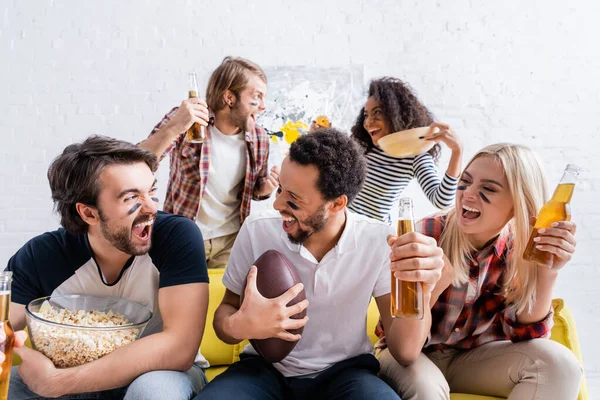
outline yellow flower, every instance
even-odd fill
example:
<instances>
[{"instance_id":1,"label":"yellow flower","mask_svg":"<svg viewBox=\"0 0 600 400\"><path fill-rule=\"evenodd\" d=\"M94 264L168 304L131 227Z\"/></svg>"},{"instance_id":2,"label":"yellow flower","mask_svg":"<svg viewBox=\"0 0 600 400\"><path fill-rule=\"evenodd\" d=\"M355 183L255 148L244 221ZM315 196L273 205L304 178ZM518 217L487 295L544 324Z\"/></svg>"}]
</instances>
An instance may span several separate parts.
<instances>
[{"instance_id":1,"label":"yellow flower","mask_svg":"<svg viewBox=\"0 0 600 400\"><path fill-rule=\"evenodd\" d=\"M327 117L323 115L321 115L316 118L315 123L319 126L325 128L331 127L331 124Z\"/></svg>"},{"instance_id":2,"label":"yellow flower","mask_svg":"<svg viewBox=\"0 0 600 400\"><path fill-rule=\"evenodd\" d=\"M284 137L287 143L291 144L299 138L303 134L307 132L309 128L308 124L300 120L295 122L295 123L289 120L279 129L284 133Z\"/></svg>"}]
</instances>

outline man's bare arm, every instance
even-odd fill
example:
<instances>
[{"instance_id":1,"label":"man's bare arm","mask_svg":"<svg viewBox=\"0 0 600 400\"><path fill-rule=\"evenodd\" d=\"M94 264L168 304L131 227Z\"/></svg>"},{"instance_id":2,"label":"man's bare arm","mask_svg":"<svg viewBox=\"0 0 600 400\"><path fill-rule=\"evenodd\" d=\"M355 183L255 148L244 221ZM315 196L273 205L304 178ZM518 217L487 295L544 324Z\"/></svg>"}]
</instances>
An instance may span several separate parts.
<instances>
[{"instance_id":1,"label":"man's bare arm","mask_svg":"<svg viewBox=\"0 0 600 400\"><path fill-rule=\"evenodd\" d=\"M286 330L291 329L297 329L303 327L308 322L308 316L301 319L294 319L290 317L301 312L308 306L308 300L304 300L291 306L286 305L303 290L303 284L297 284L277 298L269 299L262 296L256 286L257 269L253 265L248 275L243 304L239 305L239 296L232 292L227 290L222 301L215 314L213 326L218 337L227 343L234 344L244 339L262 339L275 337L290 341L300 340L300 335L292 334Z\"/></svg>"},{"instance_id":2,"label":"man's bare arm","mask_svg":"<svg viewBox=\"0 0 600 400\"><path fill-rule=\"evenodd\" d=\"M53 368L50 361L38 352L25 348L15 349L24 361L18 372L31 390L47 397L57 397L67 394L103 391L128 385L137 377L150 371L163 370L185 371L191 367L197 354L204 329L208 304L208 283L192 283L159 289L158 301L163 321L163 331L140 339L117 350L97 360L77 367L62 369Z\"/></svg>"},{"instance_id":3,"label":"man's bare arm","mask_svg":"<svg viewBox=\"0 0 600 400\"><path fill-rule=\"evenodd\" d=\"M179 108L175 112L168 115L153 131L148 138L141 142L139 146L156 154L160 160L164 157L165 153L177 138L191 127L193 123L198 123L207 127L209 117L208 110L205 102L197 98L192 98L183 101Z\"/></svg>"},{"instance_id":4,"label":"man's bare arm","mask_svg":"<svg viewBox=\"0 0 600 400\"><path fill-rule=\"evenodd\" d=\"M424 316L422 320L398 318L392 318L390 312L390 294L375 298L377 303L386 337L386 343L392 355L398 363L404 366L409 365L417 359L423 347L431 329L431 312L428 306L424 306ZM424 300L424 304L428 304L430 295L426 294Z\"/></svg>"}]
</instances>

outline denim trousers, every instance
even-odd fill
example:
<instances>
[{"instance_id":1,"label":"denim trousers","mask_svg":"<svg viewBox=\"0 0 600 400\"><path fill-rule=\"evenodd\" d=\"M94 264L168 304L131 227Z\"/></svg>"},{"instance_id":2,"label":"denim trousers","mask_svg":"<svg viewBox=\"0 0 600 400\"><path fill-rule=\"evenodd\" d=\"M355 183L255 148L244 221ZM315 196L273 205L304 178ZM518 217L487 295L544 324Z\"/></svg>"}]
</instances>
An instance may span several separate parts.
<instances>
[{"instance_id":1,"label":"denim trousers","mask_svg":"<svg viewBox=\"0 0 600 400\"><path fill-rule=\"evenodd\" d=\"M399 397L390 386L377 377L379 362L372 354L364 354L335 364L313 378L291 377L285 377L269 363L260 357L243 355L240 361L233 364L224 372L218 376L197 395L194 400L216 399L221 400L233 399L237 400L264 399L279 400L303 399L318 400L322 399L359 400L371 399L384 400L399 400Z\"/></svg>"},{"instance_id":2,"label":"denim trousers","mask_svg":"<svg viewBox=\"0 0 600 400\"><path fill-rule=\"evenodd\" d=\"M174 399L189 400L205 386L207 382L203 369L195 364L190 370L184 372L174 371L154 371L146 373L138 377L129 385L125 387L98 392L67 395L58 399L71 399L87 400L98 399L131 400L155 400ZM32 400L47 399L31 391L23 381L18 373L18 367L14 366L11 371L11 377L8 398L12 400Z\"/></svg>"}]
</instances>

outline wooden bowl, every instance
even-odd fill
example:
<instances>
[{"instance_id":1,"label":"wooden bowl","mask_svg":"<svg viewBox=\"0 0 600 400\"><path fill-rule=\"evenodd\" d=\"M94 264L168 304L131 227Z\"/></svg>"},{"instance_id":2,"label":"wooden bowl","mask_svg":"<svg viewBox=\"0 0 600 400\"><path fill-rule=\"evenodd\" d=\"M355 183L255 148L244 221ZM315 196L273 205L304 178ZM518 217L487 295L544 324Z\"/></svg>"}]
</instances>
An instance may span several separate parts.
<instances>
[{"instance_id":1,"label":"wooden bowl","mask_svg":"<svg viewBox=\"0 0 600 400\"><path fill-rule=\"evenodd\" d=\"M434 132L439 128L420 127L389 134L378 140L378 146L388 155L397 158L404 158L416 156L424 153L430 150L435 145L435 141L422 138L428 134Z\"/></svg>"}]
</instances>

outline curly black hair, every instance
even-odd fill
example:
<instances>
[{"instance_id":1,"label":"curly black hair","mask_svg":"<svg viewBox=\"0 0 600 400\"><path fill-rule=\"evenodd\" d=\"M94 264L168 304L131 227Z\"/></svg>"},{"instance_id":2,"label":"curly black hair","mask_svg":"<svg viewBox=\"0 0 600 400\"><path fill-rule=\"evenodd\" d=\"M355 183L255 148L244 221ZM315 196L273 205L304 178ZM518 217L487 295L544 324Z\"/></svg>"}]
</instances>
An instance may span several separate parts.
<instances>
[{"instance_id":1,"label":"curly black hair","mask_svg":"<svg viewBox=\"0 0 600 400\"><path fill-rule=\"evenodd\" d=\"M434 122L434 117L430 111L420 102L409 85L401 80L393 77L384 77L370 81L368 93L368 97L373 97L378 101L384 116L390 127L391 132L395 132L420 127L428 126ZM365 118L363 106L355 123L351 130L353 138L360 143L367 153L373 149L374 145L372 140L369 134L364 127ZM441 147L438 142L429 152L436 163L441 152Z\"/></svg>"},{"instance_id":2,"label":"curly black hair","mask_svg":"<svg viewBox=\"0 0 600 400\"><path fill-rule=\"evenodd\" d=\"M334 128L322 128L312 133L302 136L290 146L289 159L301 165L315 165L319 172L317 187L326 201L331 201L342 195L346 195L350 204L360 190L364 181L366 173L366 160L360 146L346 134Z\"/></svg>"}]
</instances>

